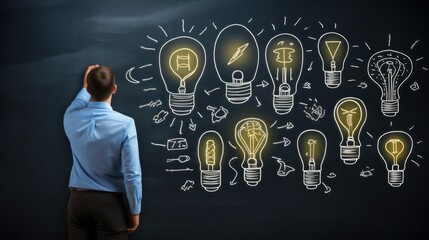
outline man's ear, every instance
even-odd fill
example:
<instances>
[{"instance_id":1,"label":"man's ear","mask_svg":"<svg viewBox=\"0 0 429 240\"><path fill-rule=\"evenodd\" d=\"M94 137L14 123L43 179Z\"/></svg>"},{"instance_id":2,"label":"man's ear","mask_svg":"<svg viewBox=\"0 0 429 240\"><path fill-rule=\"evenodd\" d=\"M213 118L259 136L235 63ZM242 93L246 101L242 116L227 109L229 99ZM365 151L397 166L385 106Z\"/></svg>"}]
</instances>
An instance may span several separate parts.
<instances>
[{"instance_id":1,"label":"man's ear","mask_svg":"<svg viewBox=\"0 0 429 240\"><path fill-rule=\"evenodd\" d=\"M115 83L113 89L112 94L115 94L117 90L117 86Z\"/></svg>"}]
</instances>

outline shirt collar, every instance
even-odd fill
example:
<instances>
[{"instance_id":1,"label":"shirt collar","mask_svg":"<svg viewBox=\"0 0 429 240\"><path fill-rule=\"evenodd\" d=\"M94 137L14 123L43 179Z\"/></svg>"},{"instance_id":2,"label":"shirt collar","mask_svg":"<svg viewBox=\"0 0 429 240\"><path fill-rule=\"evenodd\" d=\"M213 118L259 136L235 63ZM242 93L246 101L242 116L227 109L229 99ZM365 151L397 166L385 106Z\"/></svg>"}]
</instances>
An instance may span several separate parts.
<instances>
[{"instance_id":1,"label":"shirt collar","mask_svg":"<svg viewBox=\"0 0 429 240\"><path fill-rule=\"evenodd\" d=\"M95 108L104 109L108 109L112 110L113 109L110 104L109 104L105 102L100 102L90 101L88 105L89 108Z\"/></svg>"}]
</instances>

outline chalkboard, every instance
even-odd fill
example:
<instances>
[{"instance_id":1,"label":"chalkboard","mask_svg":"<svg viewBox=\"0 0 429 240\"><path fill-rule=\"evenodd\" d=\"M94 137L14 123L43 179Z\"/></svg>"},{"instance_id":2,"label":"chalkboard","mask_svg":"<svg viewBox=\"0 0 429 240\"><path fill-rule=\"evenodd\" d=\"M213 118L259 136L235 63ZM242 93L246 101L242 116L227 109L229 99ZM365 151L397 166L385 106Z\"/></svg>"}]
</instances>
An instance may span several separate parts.
<instances>
[{"instance_id":1,"label":"chalkboard","mask_svg":"<svg viewBox=\"0 0 429 240\"><path fill-rule=\"evenodd\" d=\"M109 65L115 70L118 89L111 102L114 109L134 118L136 122L143 175L143 192L141 226L129 239L374 239L415 239L427 232L425 223L429 213L427 187L427 130L426 119L429 66L427 13L422 1L291 1L257 0L157 1L36 1L1 2L1 101L2 109L1 224L0 231L4 239L67 239L66 211L69 192L67 187L72 161L70 147L62 126L63 113L81 87L83 74L89 64Z\"/></svg>"}]
</instances>

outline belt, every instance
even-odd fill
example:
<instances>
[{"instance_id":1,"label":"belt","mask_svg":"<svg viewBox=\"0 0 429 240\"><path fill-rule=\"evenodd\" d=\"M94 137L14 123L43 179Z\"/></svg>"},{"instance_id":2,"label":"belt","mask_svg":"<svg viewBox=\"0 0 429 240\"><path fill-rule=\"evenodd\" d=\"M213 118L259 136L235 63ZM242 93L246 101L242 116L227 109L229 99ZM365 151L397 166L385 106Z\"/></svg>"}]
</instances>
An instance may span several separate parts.
<instances>
[{"instance_id":1,"label":"belt","mask_svg":"<svg viewBox=\"0 0 429 240\"><path fill-rule=\"evenodd\" d=\"M84 192L88 192L95 191L97 190L89 190L89 189L75 188L73 187L69 189L72 191Z\"/></svg>"},{"instance_id":2,"label":"belt","mask_svg":"<svg viewBox=\"0 0 429 240\"><path fill-rule=\"evenodd\" d=\"M123 193L117 192L110 192L106 191L94 190L89 189L77 188L71 187L70 189L71 191L80 192L89 192L104 193L118 194L122 194Z\"/></svg>"}]
</instances>

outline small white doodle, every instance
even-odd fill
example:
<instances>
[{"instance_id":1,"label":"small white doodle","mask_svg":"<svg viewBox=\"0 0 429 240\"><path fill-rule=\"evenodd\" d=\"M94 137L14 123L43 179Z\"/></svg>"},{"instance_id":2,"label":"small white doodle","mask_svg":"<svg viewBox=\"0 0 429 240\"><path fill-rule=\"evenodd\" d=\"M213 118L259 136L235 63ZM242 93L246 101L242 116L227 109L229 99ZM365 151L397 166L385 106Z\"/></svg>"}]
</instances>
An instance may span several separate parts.
<instances>
[{"instance_id":1,"label":"small white doodle","mask_svg":"<svg viewBox=\"0 0 429 240\"><path fill-rule=\"evenodd\" d=\"M306 89L311 89L311 83L310 82L306 82L303 84L303 88Z\"/></svg>"},{"instance_id":2,"label":"small white doodle","mask_svg":"<svg viewBox=\"0 0 429 240\"><path fill-rule=\"evenodd\" d=\"M186 180L186 182L182 185L181 190L186 191L190 190L194 186L195 182L191 180Z\"/></svg>"},{"instance_id":3,"label":"small white doodle","mask_svg":"<svg viewBox=\"0 0 429 240\"><path fill-rule=\"evenodd\" d=\"M317 99L312 100L312 99L309 100L313 102L314 103L310 106L312 107L309 107L309 104L304 104L306 103L302 104L305 105L304 112L306 115L306 117L314 121L317 121L325 116L325 109L324 109L319 105L318 104Z\"/></svg>"},{"instance_id":4,"label":"small white doodle","mask_svg":"<svg viewBox=\"0 0 429 240\"><path fill-rule=\"evenodd\" d=\"M330 172L327 176L328 178L332 178L331 179L336 177L337 176L334 172Z\"/></svg>"},{"instance_id":5,"label":"small white doodle","mask_svg":"<svg viewBox=\"0 0 429 240\"><path fill-rule=\"evenodd\" d=\"M267 81L263 80L262 80L261 84L256 85L256 87L260 87L265 88L265 87L270 85L269 84Z\"/></svg>"},{"instance_id":6,"label":"small white doodle","mask_svg":"<svg viewBox=\"0 0 429 240\"><path fill-rule=\"evenodd\" d=\"M163 110L161 110L158 114L153 117L154 122L157 124L162 122L165 121L165 120L169 113L167 111Z\"/></svg>"},{"instance_id":7,"label":"small white doodle","mask_svg":"<svg viewBox=\"0 0 429 240\"><path fill-rule=\"evenodd\" d=\"M291 143L291 142L288 138L284 137L283 138L281 141L276 142L272 143L275 145L279 144L283 144L284 147L286 147L290 145Z\"/></svg>"},{"instance_id":8,"label":"small white doodle","mask_svg":"<svg viewBox=\"0 0 429 240\"><path fill-rule=\"evenodd\" d=\"M323 182L321 183L324 185L325 189L324 193L326 194L330 192L331 192L331 188L328 186Z\"/></svg>"},{"instance_id":9,"label":"small white doodle","mask_svg":"<svg viewBox=\"0 0 429 240\"><path fill-rule=\"evenodd\" d=\"M175 158L171 158L167 159L167 163L175 161L177 161L181 163L184 163L189 161L190 160L190 156L188 155L180 155L179 157Z\"/></svg>"},{"instance_id":10,"label":"small white doodle","mask_svg":"<svg viewBox=\"0 0 429 240\"><path fill-rule=\"evenodd\" d=\"M419 89L419 84L417 82L413 82L410 86L410 89L414 91L420 90Z\"/></svg>"},{"instance_id":11,"label":"small white doodle","mask_svg":"<svg viewBox=\"0 0 429 240\"><path fill-rule=\"evenodd\" d=\"M286 165L287 164L283 161L278 159L277 161L280 165L278 171L277 170L277 175L282 177L286 176L290 173L296 170L293 167Z\"/></svg>"},{"instance_id":12,"label":"small white doodle","mask_svg":"<svg viewBox=\"0 0 429 240\"><path fill-rule=\"evenodd\" d=\"M366 89L368 86L369 85L365 82L360 82L358 86L358 87L362 89Z\"/></svg>"},{"instance_id":13,"label":"small white doodle","mask_svg":"<svg viewBox=\"0 0 429 240\"><path fill-rule=\"evenodd\" d=\"M229 112L227 109L222 106L221 106L218 108L211 106L207 106L206 109L211 111L212 123L220 122L221 120L226 118Z\"/></svg>"},{"instance_id":14,"label":"small white doodle","mask_svg":"<svg viewBox=\"0 0 429 240\"><path fill-rule=\"evenodd\" d=\"M192 120L191 118L190 120L189 129L193 131L197 130L196 129L196 125L197 126Z\"/></svg>"},{"instance_id":15,"label":"small white doodle","mask_svg":"<svg viewBox=\"0 0 429 240\"><path fill-rule=\"evenodd\" d=\"M220 89L220 87L216 87L218 88L215 88L211 90L204 90L205 94L206 93L209 97L211 93L215 91Z\"/></svg>"},{"instance_id":16,"label":"small white doodle","mask_svg":"<svg viewBox=\"0 0 429 240\"><path fill-rule=\"evenodd\" d=\"M186 139L184 138L175 138L167 140L167 149L168 151L177 150L183 150L188 148L188 144Z\"/></svg>"},{"instance_id":17,"label":"small white doodle","mask_svg":"<svg viewBox=\"0 0 429 240\"><path fill-rule=\"evenodd\" d=\"M156 100L158 101L150 101L149 103L145 104L139 106L139 108L148 107L152 107L150 108L156 107L162 105L162 104L161 100Z\"/></svg>"},{"instance_id":18,"label":"small white doodle","mask_svg":"<svg viewBox=\"0 0 429 240\"><path fill-rule=\"evenodd\" d=\"M193 169L189 168L185 168L181 169L166 169L166 172L180 172L189 171L193 171Z\"/></svg>"},{"instance_id":19,"label":"small white doodle","mask_svg":"<svg viewBox=\"0 0 429 240\"><path fill-rule=\"evenodd\" d=\"M367 165L366 168L361 170L360 176L365 178L368 177L373 176L372 170L373 172L374 168L369 168Z\"/></svg>"}]
</instances>

